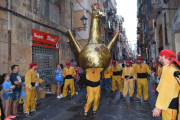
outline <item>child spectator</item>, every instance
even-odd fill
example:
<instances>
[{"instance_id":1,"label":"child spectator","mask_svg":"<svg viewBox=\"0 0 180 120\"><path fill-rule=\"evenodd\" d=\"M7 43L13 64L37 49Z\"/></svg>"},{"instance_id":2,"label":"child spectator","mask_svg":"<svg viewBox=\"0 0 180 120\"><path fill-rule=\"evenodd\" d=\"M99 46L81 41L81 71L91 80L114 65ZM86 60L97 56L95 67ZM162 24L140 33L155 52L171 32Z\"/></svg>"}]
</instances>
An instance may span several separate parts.
<instances>
[{"instance_id":1,"label":"child spectator","mask_svg":"<svg viewBox=\"0 0 180 120\"><path fill-rule=\"evenodd\" d=\"M23 112L25 115L25 86L24 88L25 84L25 77L23 75L22 79L23 85L22 86L21 95L23 103Z\"/></svg>"},{"instance_id":2,"label":"child spectator","mask_svg":"<svg viewBox=\"0 0 180 120\"><path fill-rule=\"evenodd\" d=\"M57 70L55 70L56 76L57 92L57 98L59 99L63 97L61 92L61 88L63 84L63 76L62 72L63 74L61 66L63 67L62 63L61 65L57 65Z\"/></svg>"},{"instance_id":3,"label":"child spectator","mask_svg":"<svg viewBox=\"0 0 180 120\"><path fill-rule=\"evenodd\" d=\"M4 75L3 73L3 77L4 81L2 85L3 87L3 97L5 101L5 120L12 120L9 118L13 118L17 117L15 116L10 115L10 111L12 102L12 96L13 90L11 90L15 88L15 85L11 85L13 84L11 83L9 74L5 73Z\"/></svg>"}]
</instances>

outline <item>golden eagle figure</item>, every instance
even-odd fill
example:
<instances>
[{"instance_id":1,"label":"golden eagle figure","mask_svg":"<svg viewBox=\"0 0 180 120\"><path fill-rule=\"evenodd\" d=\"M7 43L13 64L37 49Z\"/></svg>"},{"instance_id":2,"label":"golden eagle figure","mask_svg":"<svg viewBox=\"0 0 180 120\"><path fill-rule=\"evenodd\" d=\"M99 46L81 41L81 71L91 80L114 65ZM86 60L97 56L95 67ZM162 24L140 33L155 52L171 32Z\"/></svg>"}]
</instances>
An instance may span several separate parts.
<instances>
[{"instance_id":1,"label":"golden eagle figure","mask_svg":"<svg viewBox=\"0 0 180 120\"><path fill-rule=\"evenodd\" d=\"M73 35L70 30L67 31L70 43L73 49L73 52L75 56L76 60L80 65L83 70L85 70L88 68L102 68L107 69L110 64L111 60L111 56L110 52L119 35L119 33L117 33L107 46L107 48L102 41L101 33L100 20L104 13L103 14L103 9L99 9L99 5L98 4L94 4L93 7L92 15L90 32L89 39L87 44L83 49L78 43Z\"/></svg>"}]
</instances>

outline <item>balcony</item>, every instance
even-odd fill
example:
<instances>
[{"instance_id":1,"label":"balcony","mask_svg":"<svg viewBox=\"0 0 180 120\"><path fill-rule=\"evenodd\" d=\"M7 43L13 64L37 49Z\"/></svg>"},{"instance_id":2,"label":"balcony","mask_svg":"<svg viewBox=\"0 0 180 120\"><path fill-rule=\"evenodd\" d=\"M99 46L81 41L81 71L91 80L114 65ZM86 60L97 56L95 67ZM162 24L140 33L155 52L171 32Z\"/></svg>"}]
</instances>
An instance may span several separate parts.
<instances>
[{"instance_id":1,"label":"balcony","mask_svg":"<svg viewBox=\"0 0 180 120\"><path fill-rule=\"evenodd\" d=\"M110 7L110 9L108 9L108 16L113 16L113 11Z\"/></svg>"},{"instance_id":2,"label":"balcony","mask_svg":"<svg viewBox=\"0 0 180 120\"><path fill-rule=\"evenodd\" d=\"M138 18L141 19L142 19L146 17L146 8L144 4L141 4L140 8L139 6L139 11Z\"/></svg>"},{"instance_id":3,"label":"balcony","mask_svg":"<svg viewBox=\"0 0 180 120\"><path fill-rule=\"evenodd\" d=\"M151 0L151 4L153 8L158 8L162 7L162 1L160 0Z\"/></svg>"},{"instance_id":4,"label":"balcony","mask_svg":"<svg viewBox=\"0 0 180 120\"><path fill-rule=\"evenodd\" d=\"M161 0L148 0L148 3L147 3L150 8L149 14L150 12L149 17L151 20L156 18L158 10L158 9L162 7L162 5L163 5Z\"/></svg>"},{"instance_id":5,"label":"balcony","mask_svg":"<svg viewBox=\"0 0 180 120\"><path fill-rule=\"evenodd\" d=\"M107 8L108 6L108 0L103 0L103 4L104 8Z\"/></svg>"}]
</instances>

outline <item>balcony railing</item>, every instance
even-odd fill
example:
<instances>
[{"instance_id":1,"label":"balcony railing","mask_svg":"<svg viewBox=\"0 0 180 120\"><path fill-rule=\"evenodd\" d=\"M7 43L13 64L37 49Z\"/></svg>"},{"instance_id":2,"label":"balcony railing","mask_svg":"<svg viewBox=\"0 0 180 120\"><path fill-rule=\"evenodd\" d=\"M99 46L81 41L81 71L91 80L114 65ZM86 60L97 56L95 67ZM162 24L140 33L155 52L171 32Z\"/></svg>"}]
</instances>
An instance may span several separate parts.
<instances>
[{"instance_id":1,"label":"balcony railing","mask_svg":"<svg viewBox=\"0 0 180 120\"><path fill-rule=\"evenodd\" d=\"M103 0L103 4L104 8L107 8L108 6L108 0Z\"/></svg>"},{"instance_id":2,"label":"balcony railing","mask_svg":"<svg viewBox=\"0 0 180 120\"><path fill-rule=\"evenodd\" d=\"M151 0L151 4L154 5L162 4L162 1L160 0Z\"/></svg>"}]
</instances>

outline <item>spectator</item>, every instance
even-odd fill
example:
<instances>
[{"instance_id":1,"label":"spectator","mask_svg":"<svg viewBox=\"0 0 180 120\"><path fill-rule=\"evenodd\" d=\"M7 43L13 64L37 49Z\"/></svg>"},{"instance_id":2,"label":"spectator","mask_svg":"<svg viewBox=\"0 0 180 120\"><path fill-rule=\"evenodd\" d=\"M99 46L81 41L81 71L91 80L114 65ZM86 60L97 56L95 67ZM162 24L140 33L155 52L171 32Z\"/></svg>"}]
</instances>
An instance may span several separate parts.
<instances>
[{"instance_id":1,"label":"spectator","mask_svg":"<svg viewBox=\"0 0 180 120\"><path fill-rule=\"evenodd\" d=\"M63 84L63 79L62 70L60 65L57 65L57 70L55 70L56 76L57 92L57 98L59 99L63 97L61 93L61 88Z\"/></svg>"},{"instance_id":2,"label":"spectator","mask_svg":"<svg viewBox=\"0 0 180 120\"><path fill-rule=\"evenodd\" d=\"M21 92L21 95L23 103L23 112L25 115L25 86L24 88L25 84L25 76L23 76L22 79L23 84Z\"/></svg>"},{"instance_id":3,"label":"spectator","mask_svg":"<svg viewBox=\"0 0 180 120\"><path fill-rule=\"evenodd\" d=\"M2 100L0 96L0 120L4 120L5 118L4 112L3 109ZM0 76L0 90L4 89L3 88L2 85L4 81L1 75Z\"/></svg>"},{"instance_id":4,"label":"spectator","mask_svg":"<svg viewBox=\"0 0 180 120\"><path fill-rule=\"evenodd\" d=\"M74 67L74 63L73 65L74 61L75 60L71 60L71 67Z\"/></svg>"},{"instance_id":5,"label":"spectator","mask_svg":"<svg viewBox=\"0 0 180 120\"><path fill-rule=\"evenodd\" d=\"M78 91L76 89L78 89L78 87L76 86L78 86L77 82L79 81L81 72L81 68L77 66L77 62L75 62L75 68L74 66L76 73L74 80L75 85L75 92L76 91ZM77 92L74 93L78 94L78 92Z\"/></svg>"},{"instance_id":6,"label":"spectator","mask_svg":"<svg viewBox=\"0 0 180 120\"><path fill-rule=\"evenodd\" d=\"M13 89L13 115L16 116L20 116L16 113L18 113L17 109L19 102L21 91L21 87L23 83L22 84L21 78L18 73L19 73L19 66L18 65L14 65L11 67L12 73L10 77L10 79L12 83L12 85L15 85L15 89Z\"/></svg>"},{"instance_id":7,"label":"spectator","mask_svg":"<svg viewBox=\"0 0 180 120\"><path fill-rule=\"evenodd\" d=\"M150 66L152 73L152 75L154 79L154 82L152 79L153 83L153 90L152 88L151 92L155 92L156 90L156 83L157 85L156 76L156 68L155 63L153 57L151 60L151 66Z\"/></svg>"},{"instance_id":8,"label":"spectator","mask_svg":"<svg viewBox=\"0 0 180 120\"><path fill-rule=\"evenodd\" d=\"M6 74L3 74L4 81L2 85L3 87L3 97L5 101L5 120L10 120L10 118L14 118L17 116L10 115L10 112L12 100L12 96L13 90L11 90L15 88L15 85L11 85L13 84L11 83L9 74L5 73Z\"/></svg>"},{"instance_id":9,"label":"spectator","mask_svg":"<svg viewBox=\"0 0 180 120\"><path fill-rule=\"evenodd\" d=\"M121 69L123 69L122 65L122 61L119 61L119 65L121 66Z\"/></svg>"}]
</instances>

